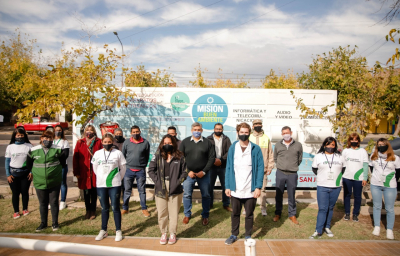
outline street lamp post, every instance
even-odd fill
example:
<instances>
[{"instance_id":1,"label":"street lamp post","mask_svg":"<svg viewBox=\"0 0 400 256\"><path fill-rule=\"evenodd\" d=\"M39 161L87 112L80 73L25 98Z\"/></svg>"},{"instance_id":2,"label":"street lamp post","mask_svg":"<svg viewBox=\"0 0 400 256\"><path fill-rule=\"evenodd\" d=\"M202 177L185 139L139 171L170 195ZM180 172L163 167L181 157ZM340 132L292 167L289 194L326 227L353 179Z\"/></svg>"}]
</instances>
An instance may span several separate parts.
<instances>
[{"instance_id":1,"label":"street lamp post","mask_svg":"<svg viewBox=\"0 0 400 256\"><path fill-rule=\"evenodd\" d=\"M124 69L123 71L124 67L124 56L122 56L122 66L123 64L122 72L121 77L122 75L122 80L121 87L124 87ZM113 35L116 35L121 45L122 49L122 55L124 55L124 51L122 42L119 37L117 32L116 31L112 32L115 34Z\"/></svg>"}]
</instances>

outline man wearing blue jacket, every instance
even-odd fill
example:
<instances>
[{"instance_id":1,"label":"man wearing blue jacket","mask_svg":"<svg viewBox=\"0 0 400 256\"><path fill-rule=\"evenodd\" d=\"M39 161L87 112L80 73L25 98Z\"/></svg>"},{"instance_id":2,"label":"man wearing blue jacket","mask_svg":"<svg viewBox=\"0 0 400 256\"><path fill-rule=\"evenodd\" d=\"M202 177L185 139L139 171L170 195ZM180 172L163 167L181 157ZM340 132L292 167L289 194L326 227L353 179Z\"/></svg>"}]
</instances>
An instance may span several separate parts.
<instances>
[{"instance_id":1,"label":"man wearing blue jacket","mask_svg":"<svg viewBox=\"0 0 400 256\"><path fill-rule=\"evenodd\" d=\"M257 145L249 141L249 136L251 132L251 127L246 123L242 123L236 126L239 141L235 141L229 149L227 159L225 179L226 195L231 198L231 203L232 211L231 218L232 228L231 235L225 242L225 244L230 245L236 241L239 234L240 216L242 207L243 205L246 213L245 222L245 239L250 239L253 226L254 217L253 213L256 206L256 201L258 197L260 197L264 174L264 162L261 148Z\"/></svg>"}]
</instances>

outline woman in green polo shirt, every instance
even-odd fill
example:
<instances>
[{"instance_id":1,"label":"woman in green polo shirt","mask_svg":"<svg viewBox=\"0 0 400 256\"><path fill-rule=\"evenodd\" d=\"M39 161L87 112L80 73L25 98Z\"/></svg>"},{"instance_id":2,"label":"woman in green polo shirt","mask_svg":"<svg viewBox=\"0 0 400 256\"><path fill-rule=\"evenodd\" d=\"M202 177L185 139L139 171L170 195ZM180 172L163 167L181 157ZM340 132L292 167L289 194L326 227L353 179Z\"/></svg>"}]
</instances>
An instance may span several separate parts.
<instances>
[{"instance_id":1,"label":"woman in green polo shirt","mask_svg":"<svg viewBox=\"0 0 400 256\"><path fill-rule=\"evenodd\" d=\"M33 182L39 202L40 207L41 223L35 232L39 232L48 227L47 226L48 218L48 205L50 204L51 208L52 222L52 228L55 232L59 227L58 223L59 201L59 197L62 178L62 167L65 163L66 158L60 146L53 144L54 137L54 133L50 131L45 131L40 138L40 145L31 148L27 160L27 165L32 168Z\"/></svg>"}]
</instances>

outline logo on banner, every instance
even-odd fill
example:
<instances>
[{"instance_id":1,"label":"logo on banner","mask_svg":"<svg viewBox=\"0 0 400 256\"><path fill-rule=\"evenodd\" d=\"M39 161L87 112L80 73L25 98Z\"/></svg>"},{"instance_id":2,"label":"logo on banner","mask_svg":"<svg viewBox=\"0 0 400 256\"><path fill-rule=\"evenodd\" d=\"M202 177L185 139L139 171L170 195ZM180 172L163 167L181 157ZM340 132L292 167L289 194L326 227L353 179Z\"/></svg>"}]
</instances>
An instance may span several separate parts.
<instances>
[{"instance_id":1,"label":"logo on banner","mask_svg":"<svg viewBox=\"0 0 400 256\"><path fill-rule=\"evenodd\" d=\"M177 111L182 111L186 110L189 106L190 100L189 101L189 97L186 93L182 92L178 92L174 94L173 94L170 100L172 108Z\"/></svg>"},{"instance_id":2,"label":"logo on banner","mask_svg":"<svg viewBox=\"0 0 400 256\"><path fill-rule=\"evenodd\" d=\"M216 95L212 94L208 94L202 96L197 99L193 106L192 111L193 120L202 124L204 129L210 130L214 129L215 123L220 123L224 124L227 119L228 115L228 108L224 100L220 97Z\"/></svg>"}]
</instances>

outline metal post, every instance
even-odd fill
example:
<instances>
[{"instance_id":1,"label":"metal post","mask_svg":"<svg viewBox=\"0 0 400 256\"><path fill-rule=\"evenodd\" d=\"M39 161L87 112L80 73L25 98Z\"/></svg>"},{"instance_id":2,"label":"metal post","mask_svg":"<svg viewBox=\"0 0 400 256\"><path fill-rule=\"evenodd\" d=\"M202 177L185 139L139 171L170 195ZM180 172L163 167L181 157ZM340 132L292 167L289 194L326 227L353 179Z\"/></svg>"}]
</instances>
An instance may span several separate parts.
<instances>
[{"instance_id":1,"label":"metal post","mask_svg":"<svg viewBox=\"0 0 400 256\"><path fill-rule=\"evenodd\" d=\"M122 78L121 87L124 87L124 70L123 72L124 66L124 56L122 56L122 66L123 64L122 75L121 73ZM122 49L122 55L124 55L124 51L122 42L119 37L117 32L116 31L112 32L116 35L121 45Z\"/></svg>"}]
</instances>

